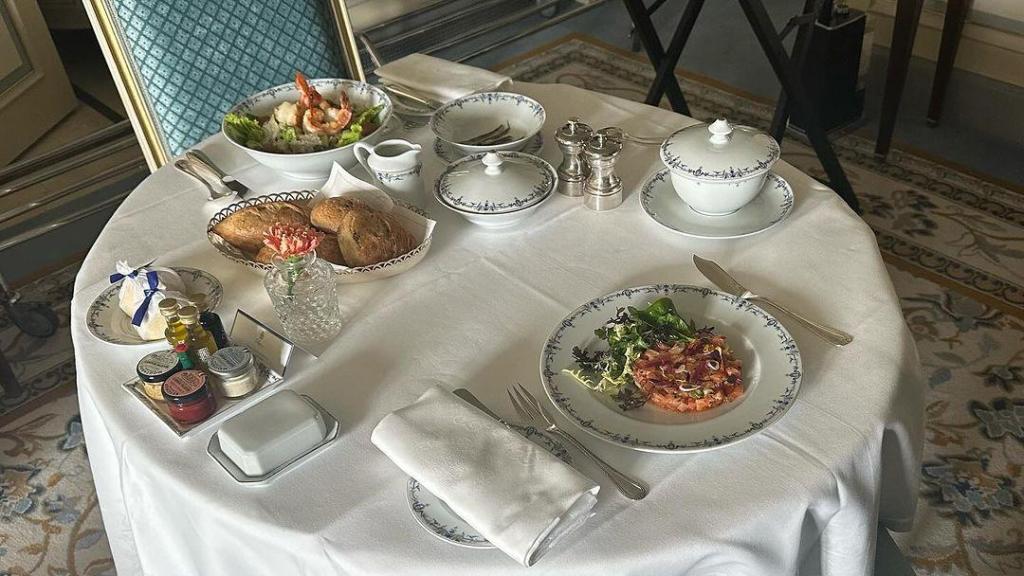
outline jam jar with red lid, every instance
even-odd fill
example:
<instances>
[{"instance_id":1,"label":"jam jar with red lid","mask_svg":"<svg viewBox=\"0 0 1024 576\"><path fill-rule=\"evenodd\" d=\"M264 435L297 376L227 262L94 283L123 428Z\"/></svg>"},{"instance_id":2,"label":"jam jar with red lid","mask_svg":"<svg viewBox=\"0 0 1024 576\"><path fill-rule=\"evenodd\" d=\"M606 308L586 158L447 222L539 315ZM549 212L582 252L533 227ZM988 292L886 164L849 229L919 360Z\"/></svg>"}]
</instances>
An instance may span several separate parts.
<instances>
[{"instance_id":1,"label":"jam jar with red lid","mask_svg":"<svg viewBox=\"0 0 1024 576\"><path fill-rule=\"evenodd\" d=\"M182 424L192 424L200 422L212 415L216 409L216 402L210 390L206 374L198 370L183 370L172 375L163 384L162 391L170 416L176 421Z\"/></svg>"}]
</instances>

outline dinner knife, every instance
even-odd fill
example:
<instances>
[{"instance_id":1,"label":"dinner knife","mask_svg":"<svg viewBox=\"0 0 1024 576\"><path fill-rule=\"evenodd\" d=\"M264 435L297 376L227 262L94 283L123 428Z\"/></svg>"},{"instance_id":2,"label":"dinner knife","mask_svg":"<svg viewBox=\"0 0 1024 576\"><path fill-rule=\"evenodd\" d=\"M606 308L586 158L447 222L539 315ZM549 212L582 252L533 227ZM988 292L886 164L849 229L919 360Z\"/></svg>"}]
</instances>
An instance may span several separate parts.
<instances>
[{"instance_id":1,"label":"dinner knife","mask_svg":"<svg viewBox=\"0 0 1024 576\"><path fill-rule=\"evenodd\" d=\"M190 161L204 168L213 174L220 183L233 192L240 198L244 198L252 190L225 172L215 164L209 156L200 150L196 149L190 149L185 152L185 157Z\"/></svg>"},{"instance_id":2,"label":"dinner knife","mask_svg":"<svg viewBox=\"0 0 1024 576\"><path fill-rule=\"evenodd\" d=\"M458 388L453 391L454 394L460 398L466 401L495 420L501 423L507 427L507 425L502 418L492 411L485 405L467 389L463 388Z\"/></svg>"},{"instance_id":3,"label":"dinner knife","mask_svg":"<svg viewBox=\"0 0 1024 576\"><path fill-rule=\"evenodd\" d=\"M853 341L853 336L843 331L810 320L788 309L768 298L753 293L739 283L720 266L714 262L700 257L694 254L693 261L698 270L712 283L720 289L736 297L768 306L799 323L816 335L835 346L843 346Z\"/></svg>"}]
</instances>

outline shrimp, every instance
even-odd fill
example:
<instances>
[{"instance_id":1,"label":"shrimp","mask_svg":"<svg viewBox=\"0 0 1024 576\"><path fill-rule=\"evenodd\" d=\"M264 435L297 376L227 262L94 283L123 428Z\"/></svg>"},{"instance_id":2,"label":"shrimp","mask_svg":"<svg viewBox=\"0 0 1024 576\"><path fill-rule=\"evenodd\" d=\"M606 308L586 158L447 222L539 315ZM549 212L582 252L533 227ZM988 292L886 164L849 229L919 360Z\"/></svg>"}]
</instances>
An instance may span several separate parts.
<instances>
[{"instance_id":1,"label":"shrimp","mask_svg":"<svg viewBox=\"0 0 1024 576\"><path fill-rule=\"evenodd\" d=\"M299 105L304 109L309 109L320 106L324 100L318 91L308 83L306 78L302 73L297 71L295 77L295 81L301 93L299 100Z\"/></svg>"},{"instance_id":2,"label":"shrimp","mask_svg":"<svg viewBox=\"0 0 1024 576\"><path fill-rule=\"evenodd\" d=\"M316 89L309 85L304 76L296 72L296 83L302 93L298 105L304 108L302 115L302 127L307 133L316 134L336 135L348 126L352 118L353 113L351 104L346 93L342 90L341 94L342 102L340 106L336 106L320 94Z\"/></svg>"},{"instance_id":3,"label":"shrimp","mask_svg":"<svg viewBox=\"0 0 1024 576\"><path fill-rule=\"evenodd\" d=\"M307 133L314 134L318 134L335 135L341 132L349 123L352 117L352 111L349 109L326 107L328 108L312 108L304 112L302 127Z\"/></svg>"}]
</instances>

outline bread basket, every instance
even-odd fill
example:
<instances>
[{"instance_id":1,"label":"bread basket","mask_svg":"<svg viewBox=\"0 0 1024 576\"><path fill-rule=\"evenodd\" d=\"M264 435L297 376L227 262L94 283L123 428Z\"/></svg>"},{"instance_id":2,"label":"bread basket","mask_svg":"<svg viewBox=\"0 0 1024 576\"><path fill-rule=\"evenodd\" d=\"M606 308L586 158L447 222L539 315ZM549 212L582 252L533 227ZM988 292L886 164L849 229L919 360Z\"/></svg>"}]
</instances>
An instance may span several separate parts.
<instances>
[{"instance_id":1,"label":"bread basket","mask_svg":"<svg viewBox=\"0 0 1024 576\"><path fill-rule=\"evenodd\" d=\"M224 219L238 211L249 207L272 202L292 202L304 206L316 195L315 191L306 190L270 194L237 202L217 212L210 220L207 227L207 235L210 242L221 255L230 260L256 270L268 271L273 265L260 263L251 259L243 252L227 242L212 230ZM398 257L372 265L359 267L348 267L331 264L340 283L361 283L386 278L402 273L416 265L426 255L431 243L431 235L427 234L418 245L410 251ZM395 205L427 218L427 214L419 208L396 199Z\"/></svg>"}]
</instances>

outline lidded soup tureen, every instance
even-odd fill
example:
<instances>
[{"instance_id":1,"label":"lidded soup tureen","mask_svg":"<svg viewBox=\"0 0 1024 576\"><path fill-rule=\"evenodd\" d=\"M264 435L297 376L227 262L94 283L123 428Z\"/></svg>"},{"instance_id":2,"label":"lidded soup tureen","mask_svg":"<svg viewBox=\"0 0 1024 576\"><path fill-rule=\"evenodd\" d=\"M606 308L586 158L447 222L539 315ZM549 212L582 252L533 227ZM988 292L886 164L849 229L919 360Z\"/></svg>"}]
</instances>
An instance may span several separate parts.
<instances>
[{"instance_id":1,"label":"lidded soup tureen","mask_svg":"<svg viewBox=\"0 0 1024 576\"><path fill-rule=\"evenodd\" d=\"M469 155L449 164L436 181L435 196L442 205L458 213L470 222L486 228L502 228L514 225L531 214L551 195L557 181L555 170L544 160L535 156L515 151L498 151Z\"/></svg>"},{"instance_id":2,"label":"lidded soup tureen","mask_svg":"<svg viewBox=\"0 0 1024 576\"><path fill-rule=\"evenodd\" d=\"M703 123L684 128L670 135L662 144L660 150L661 160L670 171L672 184L678 196L694 210L702 214L715 216L729 214L738 210L755 198L761 190L769 171L780 156L780 147L772 137L751 127L733 125L723 118L709 124Z\"/></svg>"}]
</instances>

